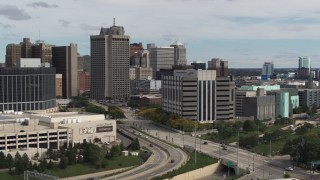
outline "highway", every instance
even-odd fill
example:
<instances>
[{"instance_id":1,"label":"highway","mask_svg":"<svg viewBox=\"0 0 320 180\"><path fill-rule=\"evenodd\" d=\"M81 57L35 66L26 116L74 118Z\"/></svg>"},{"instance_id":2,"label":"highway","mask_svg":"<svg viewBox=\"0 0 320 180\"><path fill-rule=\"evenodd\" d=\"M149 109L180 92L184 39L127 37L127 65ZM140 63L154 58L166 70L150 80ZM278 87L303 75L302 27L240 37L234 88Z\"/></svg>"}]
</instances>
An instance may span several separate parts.
<instances>
[{"instance_id":1,"label":"highway","mask_svg":"<svg viewBox=\"0 0 320 180\"><path fill-rule=\"evenodd\" d=\"M284 168L288 167L291 164L281 164L275 165L276 160L272 160L271 158L259 155L245 150L239 149L237 157L237 148L228 146L226 151L221 148L221 144L208 141L207 145L203 144L204 140L187 135L183 135L161 127L154 125L151 121L145 120L137 120L129 117L125 122L135 127L140 128L147 133L163 140L166 140L179 146L182 147L186 145L194 147L195 146L198 151L201 151L207 154L227 161L231 161L235 163L239 161L239 168L244 169L249 169L251 173L249 177L270 179L275 178L282 178L284 173ZM290 172L291 176L301 179L311 179L312 174L306 171L299 168L295 168L294 171ZM240 159L237 161L238 157Z\"/></svg>"},{"instance_id":2,"label":"highway","mask_svg":"<svg viewBox=\"0 0 320 180\"><path fill-rule=\"evenodd\" d=\"M153 154L151 156L144 164L129 171L120 174L105 178L104 179L144 179L149 179L153 177L161 175L178 168L187 161L188 157L186 153L180 149L173 147L154 138L150 137L146 138L146 135L142 135L140 136L133 133L133 129L126 125L119 124L117 128L124 133L130 136L138 138L141 146L148 146L153 143L153 147L149 147L152 151ZM174 159L173 164L170 160Z\"/></svg>"}]
</instances>

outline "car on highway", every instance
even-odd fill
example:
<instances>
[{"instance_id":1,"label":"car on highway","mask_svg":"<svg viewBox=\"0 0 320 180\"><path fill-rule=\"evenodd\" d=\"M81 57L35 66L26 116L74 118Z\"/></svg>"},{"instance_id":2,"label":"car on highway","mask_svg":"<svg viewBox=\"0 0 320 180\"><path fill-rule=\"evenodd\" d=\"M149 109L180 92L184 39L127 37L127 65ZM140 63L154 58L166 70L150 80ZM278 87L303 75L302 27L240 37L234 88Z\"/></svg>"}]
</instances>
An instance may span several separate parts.
<instances>
[{"instance_id":1,"label":"car on highway","mask_svg":"<svg viewBox=\"0 0 320 180\"><path fill-rule=\"evenodd\" d=\"M153 144L150 144L149 147L153 147Z\"/></svg>"},{"instance_id":2,"label":"car on highway","mask_svg":"<svg viewBox=\"0 0 320 180\"><path fill-rule=\"evenodd\" d=\"M207 145L209 143L206 141L202 143L205 145Z\"/></svg>"},{"instance_id":3,"label":"car on highway","mask_svg":"<svg viewBox=\"0 0 320 180\"><path fill-rule=\"evenodd\" d=\"M227 146L223 144L221 146L223 150L227 150Z\"/></svg>"},{"instance_id":4,"label":"car on highway","mask_svg":"<svg viewBox=\"0 0 320 180\"><path fill-rule=\"evenodd\" d=\"M288 171L293 171L293 168L292 167L288 167L284 169Z\"/></svg>"}]
</instances>

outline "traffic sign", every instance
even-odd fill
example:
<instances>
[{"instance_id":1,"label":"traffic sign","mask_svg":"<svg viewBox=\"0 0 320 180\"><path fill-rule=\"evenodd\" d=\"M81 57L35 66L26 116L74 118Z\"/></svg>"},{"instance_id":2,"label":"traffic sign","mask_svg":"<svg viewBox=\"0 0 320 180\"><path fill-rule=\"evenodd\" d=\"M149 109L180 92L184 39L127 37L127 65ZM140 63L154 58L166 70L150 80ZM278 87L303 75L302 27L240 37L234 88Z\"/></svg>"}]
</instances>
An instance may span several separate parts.
<instances>
[{"instance_id":1,"label":"traffic sign","mask_svg":"<svg viewBox=\"0 0 320 180\"><path fill-rule=\"evenodd\" d=\"M233 167L233 162L229 161L227 163L228 168L229 167Z\"/></svg>"}]
</instances>

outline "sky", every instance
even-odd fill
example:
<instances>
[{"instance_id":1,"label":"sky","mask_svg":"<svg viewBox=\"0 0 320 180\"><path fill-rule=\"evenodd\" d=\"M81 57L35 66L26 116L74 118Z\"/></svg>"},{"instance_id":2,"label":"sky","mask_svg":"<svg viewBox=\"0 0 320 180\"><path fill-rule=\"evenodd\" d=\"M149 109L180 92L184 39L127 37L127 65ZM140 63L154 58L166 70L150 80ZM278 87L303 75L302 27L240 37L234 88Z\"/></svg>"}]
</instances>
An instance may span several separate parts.
<instances>
[{"instance_id":1,"label":"sky","mask_svg":"<svg viewBox=\"0 0 320 180\"><path fill-rule=\"evenodd\" d=\"M158 46L168 46L178 40L186 45L188 62L199 61L207 62L212 58L219 58L229 61L229 68L261 68L264 61L273 61L276 68L297 68L299 56L310 56L312 68L320 68L320 0L314 0L48 0L44 1L22 0L12 0L0 2L0 62L4 62L6 45L10 43L18 44L25 37L29 37L33 43L40 38L47 43L62 46L77 42L79 54L83 55L90 54L90 35L98 35L101 27L109 27L113 25L113 17L117 26L124 26L126 34L130 36L130 43L142 42L145 47L147 43L154 43Z\"/></svg>"}]
</instances>

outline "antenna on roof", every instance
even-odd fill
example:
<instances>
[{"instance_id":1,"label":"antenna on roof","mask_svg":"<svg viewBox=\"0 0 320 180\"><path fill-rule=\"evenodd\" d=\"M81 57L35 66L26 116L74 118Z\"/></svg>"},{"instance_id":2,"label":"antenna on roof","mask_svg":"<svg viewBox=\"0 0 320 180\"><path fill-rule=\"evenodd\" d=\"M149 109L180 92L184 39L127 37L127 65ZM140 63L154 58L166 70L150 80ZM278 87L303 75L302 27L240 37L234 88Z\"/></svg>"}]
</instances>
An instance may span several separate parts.
<instances>
[{"instance_id":1,"label":"antenna on roof","mask_svg":"<svg viewBox=\"0 0 320 180\"><path fill-rule=\"evenodd\" d=\"M113 26L115 26L115 18L113 18Z\"/></svg>"}]
</instances>

